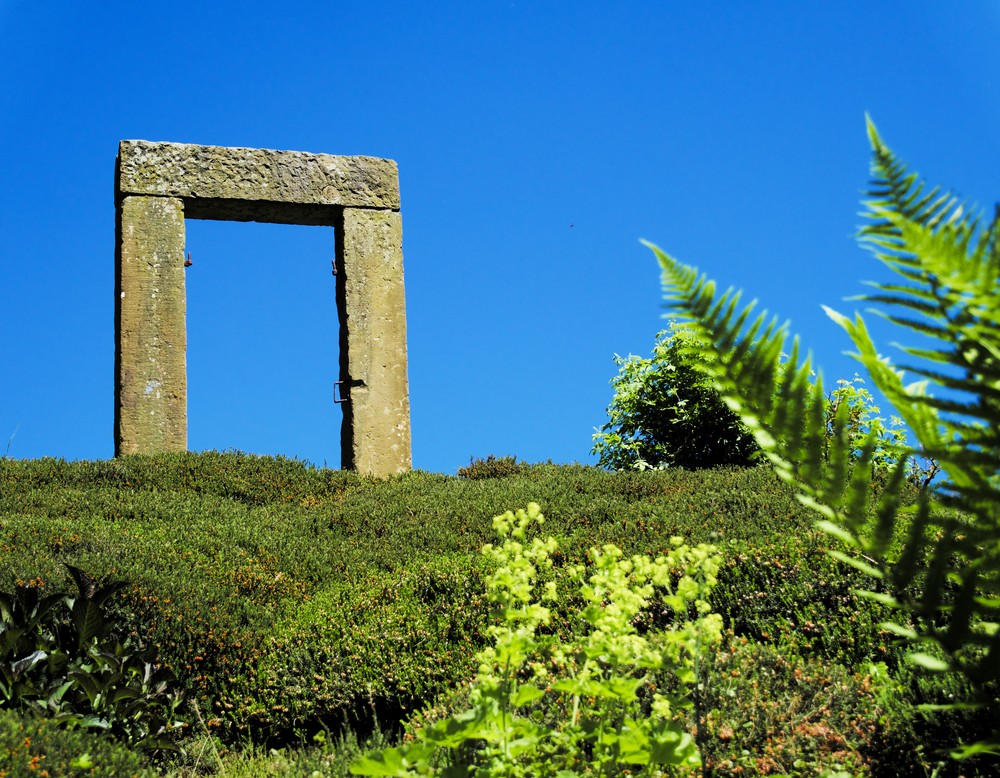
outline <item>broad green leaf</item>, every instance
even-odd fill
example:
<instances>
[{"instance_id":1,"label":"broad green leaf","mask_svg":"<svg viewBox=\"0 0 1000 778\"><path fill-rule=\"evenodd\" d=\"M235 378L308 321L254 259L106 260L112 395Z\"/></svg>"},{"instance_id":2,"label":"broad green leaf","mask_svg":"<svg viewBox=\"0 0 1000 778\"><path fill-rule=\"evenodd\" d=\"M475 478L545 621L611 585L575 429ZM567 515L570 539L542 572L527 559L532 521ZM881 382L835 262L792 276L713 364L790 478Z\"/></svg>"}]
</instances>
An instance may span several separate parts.
<instances>
[{"instance_id":1,"label":"broad green leaf","mask_svg":"<svg viewBox=\"0 0 1000 778\"><path fill-rule=\"evenodd\" d=\"M916 640L918 636L916 631L909 627L905 627L892 622L882 622L878 624L880 628L890 632L900 637L910 640Z\"/></svg>"},{"instance_id":2,"label":"broad green leaf","mask_svg":"<svg viewBox=\"0 0 1000 778\"><path fill-rule=\"evenodd\" d=\"M907 654L906 659L913 664L920 666L931 672L942 672L950 669L950 665L945 661L937 657L921 652L914 652Z\"/></svg>"},{"instance_id":3,"label":"broad green leaf","mask_svg":"<svg viewBox=\"0 0 1000 778\"><path fill-rule=\"evenodd\" d=\"M544 690L530 684L520 684L516 691L511 697L511 705L514 707L521 707L545 695Z\"/></svg>"},{"instance_id":4,"label":"broad green leaf","mask_svg":"<svg viewBox=\"0 0 1000 778\"><path fill-rule=\"evenodd\" d=\"M416 769L418 764L427 760L434 750L425 743L416 743L409 746L387 749L361 757L353 762L349 768L352 774L376 776L398 776L403 778L424 774Z\"/></svg>"},{"instance_id":5,"label":"broad green leaf","mask_svg":"<svg viewBox=\"0 0 1000 778\"><path fill-rule=\"evenodd\" d=\"M86 728L91 728L107 730L111 728L111 724L106 718L96 715L88 715L79 718L79 726Z\"/></svg>"},{"instance_id":6,"label":"broad green leaf","mask_svg":"<svg viewBox=\"0 0 1000 778\"><path fill-rule=\"evenodd\" d=\"M467 740L479 738L487 739L491 729L497 729L496 715L489 712L485 708L476 707L455 715L421 730L421 736L424 741L439 746L453 748L459 746Z\"/></svg>"},{"instance_id":7,"label":"broad green leaf","mask_svg":"<svg viewBox=\"0 0 1000 778\"><path fill-rule=\"evenodd\" d=\"M619 738L620 760L627 764L637 764L642 765L649 764L651 756L651 746L650 739L639 723L634 720L626 719L624 728Z\"/></svg>"},{"instance_id":8,"label":"broad green leaf","mask_svg":"<svg viewBox=\"0 0 1000 778\"><path fill-rule=\"evenodd\" d=\"M629 705L637 699L638 695L638 689L646 682L644 677L638 679L626 677L612 676L608 682L609 689L611 693L625 704Z\"/></svg>"},{"instance_id":9,"label":"broad green leaf","mask_svg":"<svg viewBox=\"0 0 1000 778\"><path fill-rule=\"evenodd\" d=\"M675 727L650 735L650 752L649 763L653 764L698 767L701 763L700 755L696 743L690 734Z\"/></svg>"},{"instance_id":10,"label":"broad green leaf","mask_svg":"<svg viewBox=\"0 0 1000 778\"><path fill-rule=\"evenodd\" d=\"M36 650L29 655L13 663L11 667L12 675L15 679L29 671L43 661L47 659L48 654L42 650Z\"/></svg>"},{"instance_id":11,"label":"broad green leaf","mask_svg":"<svg viewBox=\"0 0 1000 778\"><path fill-rule=\"evenodd\" d=\"M72 688L74 681L66 681L55 688L51 693L47 699L46 704L51 710L55 710L59 708L62 699L68 689Z\"/></svg>"}]
</instances>

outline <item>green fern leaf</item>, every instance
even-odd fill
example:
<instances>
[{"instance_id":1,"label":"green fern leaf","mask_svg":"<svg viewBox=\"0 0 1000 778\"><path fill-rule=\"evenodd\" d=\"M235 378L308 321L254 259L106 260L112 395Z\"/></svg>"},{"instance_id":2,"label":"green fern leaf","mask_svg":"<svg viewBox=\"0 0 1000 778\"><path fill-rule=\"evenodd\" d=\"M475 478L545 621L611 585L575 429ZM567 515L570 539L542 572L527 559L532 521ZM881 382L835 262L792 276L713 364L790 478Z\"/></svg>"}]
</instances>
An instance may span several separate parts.
<instances>
[{"instance_id":1,"label":"green fern leaf","mask_svg":"<svg viewBox=\"0 0 1000 778\"><path fill-rule=\"evenodd\" d=\"M1000 627L996 618L1000 589L1000 205L986 227L981 216L952 194L926 185L889 151L869 118L867 125L872 148L872 179L865 205L868 222L859 233L862 244L904 282L873 284L874 291L857 299L879 306L876 313L901 330L924 339L920 345L901 348L912 362L901 369L879 353L861 316L850 318L827 308L828 315L848 334L876 389L885 396L910 431L912 445L889 448L891 467L876 474L876 452L883 444L876 431L860 442L850 432L850 421L841 407L828 419L821 377L813 380L809 357L802 359L797 341L793 341L790 359L783 360L787 330L731 289L717 296L715 284L695 268L684 265L649 243L662 269L665 298L672 311L708 342L701 357L727 403L737 412L778 474L796 486L800 500L823 517L818 525L867 557L837 552L836 557L883 581L887 591L870 594L909 612L916 625L893 628L908 640L936 644L943 657L919 651L911 660L930 670L959 669L982 691L1000 680ZM943 477L937 484L924 483L915 508L902 508L909 463L916 456L934 456ZM923 380L904 384L904 370ZM986 702L1000 712L1000 701L994 697Z\"/></svg>"}]
</instances>

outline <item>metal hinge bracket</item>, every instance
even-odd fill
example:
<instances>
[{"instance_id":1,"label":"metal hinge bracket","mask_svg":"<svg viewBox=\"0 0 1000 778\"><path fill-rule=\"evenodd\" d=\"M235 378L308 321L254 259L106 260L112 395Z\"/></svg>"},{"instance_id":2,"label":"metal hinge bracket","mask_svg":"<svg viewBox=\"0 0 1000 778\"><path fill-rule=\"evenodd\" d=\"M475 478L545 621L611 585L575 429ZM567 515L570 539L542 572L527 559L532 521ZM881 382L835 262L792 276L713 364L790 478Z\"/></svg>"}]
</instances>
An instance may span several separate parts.
<instances>
[{"instance_id":1,"label":"metal hinge bracket","mask_svg":"<svg viewBox=\"0 0 1000 778\"><path fill-rule=\"evenodd\" d=\"M334 404L340 404L349 402L350 398L349 396L343 396L343 389L341 388L340 396L338 399L338 394L337 387L342 387L346 382L342 380L334 381Z\"/></svg>"}]
</instances>

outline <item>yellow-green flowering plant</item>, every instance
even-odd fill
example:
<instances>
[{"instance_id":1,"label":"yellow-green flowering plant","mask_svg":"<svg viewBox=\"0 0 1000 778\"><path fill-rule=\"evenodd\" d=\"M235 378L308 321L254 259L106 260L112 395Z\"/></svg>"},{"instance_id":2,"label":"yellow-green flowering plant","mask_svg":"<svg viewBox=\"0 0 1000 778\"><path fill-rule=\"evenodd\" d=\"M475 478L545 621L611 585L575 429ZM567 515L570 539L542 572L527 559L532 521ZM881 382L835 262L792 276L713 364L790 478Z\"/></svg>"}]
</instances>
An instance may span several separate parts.
<instances>
[{"instance_id":1,"label":"yellow-green flowering plant","mask_svg":"<svg viewBox=\"0 0 1000 778\"><path fill-rule=\"evenodd\" d=\"M568 573L584 605L574 616L582 628L564 641L544 629L560 609L558 589L550 574L555 539L527 538L528 527L545 522L539 506L533 502L523 509L493 518L502 543L482 548L496 566L487 583L489 596L502 618L489 632L495 643L478 654L479 670L471 688L469 709L417 731L414 743L370 754L351 765L354 774L388 776L529 776L618 775L626 768L634 775L655 774L662 765L699 765L699 751L683 715L697 686L702 654L721 640L723 622L707 603L719 569L719 553L710 545L690 547L675 537L669 552L654 559L640 554L628 558L612 544L590 551L591 567L573 566ZM670 618L668 626L641 635L635 625L640 614L656 601ZM655 688L653 678L672 670L671 694Z\"/></svg>"}]
</instances>

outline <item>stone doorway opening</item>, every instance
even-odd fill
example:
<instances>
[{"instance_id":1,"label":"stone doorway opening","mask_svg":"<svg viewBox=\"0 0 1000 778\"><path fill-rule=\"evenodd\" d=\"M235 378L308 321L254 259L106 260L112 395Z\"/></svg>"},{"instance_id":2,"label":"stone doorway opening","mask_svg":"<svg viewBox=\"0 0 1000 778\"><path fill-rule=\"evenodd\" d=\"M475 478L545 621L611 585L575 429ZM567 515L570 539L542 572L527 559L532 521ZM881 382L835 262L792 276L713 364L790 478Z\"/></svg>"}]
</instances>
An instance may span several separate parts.
<instances>
[{"instance_id":1,"label":"stone doorway opening","mask_svg":"<svg viewBox=\"0 0 1000 778\"><path fill-rule=\"evenodd\" d=\"M187 307L188 447L192 450L230 450L303 459L317 466L341 467L340 439L343 407L334 401L334 382L339 380L339 325L336 301L336 279L331 270L335 255L334 232L330 227L186 219L186 251L193 261L185 273Z\"/></svg>"}]
</instances>

